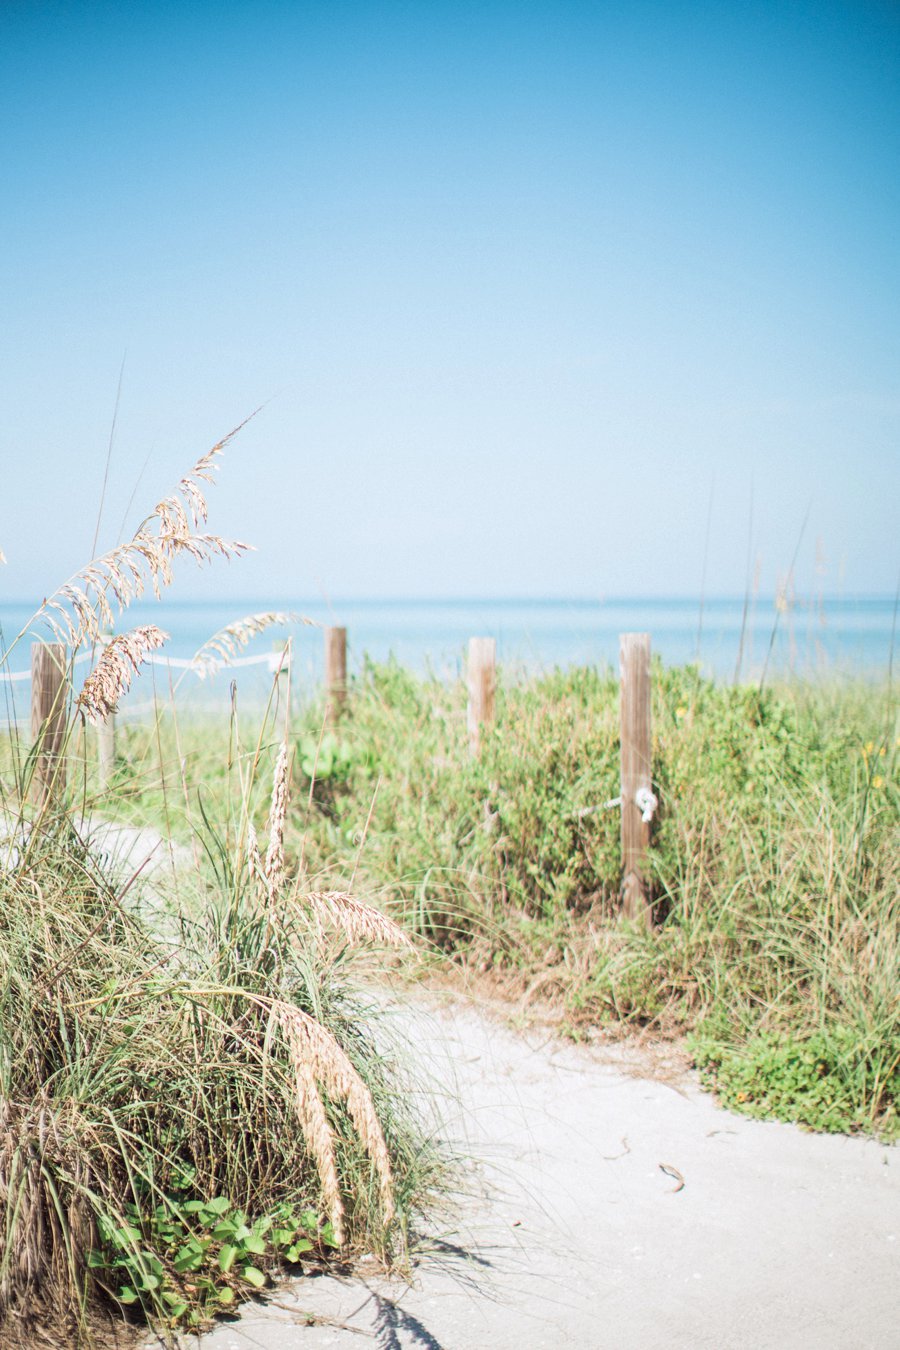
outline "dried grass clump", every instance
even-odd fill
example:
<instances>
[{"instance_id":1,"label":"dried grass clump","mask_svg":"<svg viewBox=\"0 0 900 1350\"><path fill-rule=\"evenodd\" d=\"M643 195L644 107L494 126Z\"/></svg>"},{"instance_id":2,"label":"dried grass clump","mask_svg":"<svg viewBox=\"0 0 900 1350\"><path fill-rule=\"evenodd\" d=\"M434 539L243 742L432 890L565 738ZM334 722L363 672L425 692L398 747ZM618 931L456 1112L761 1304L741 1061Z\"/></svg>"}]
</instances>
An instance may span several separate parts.
<instances>
[{"instance_id":1,"label":"dried grass clump","mask_svg":"<svg viewBox=\"0 0 900 1350\"><path fill-rule=\"evenodd\" d=\"M139 627L110 641L96 666L85 681L75 704L93 724L99 724L116 711L119 699L128 691L133 677L151 652L163 646L169 635L152 625Z\"/></svg>"},{"instance_id":2,"label":"dried grass clump","mask_svg":"<svg viewBox=\"0 0 900 1350\"><path fill-rule=\"evenodd\" d=\"M336 1241L385 1252L394 1215L422 1191L424 1146L359 1007L349 999L303 925L276 924L246 908L229 909L224 928L215 894L207 911L193 910L178 951L143 927L86 855L76 859L60 834L58 849L36 845L27 870L0 873L0 1062L4 1075L0 1115L0 1347L40 1343L22 1319L62 1327L55 1344L89 1344L92 1311L119 1288L115 1274L95 1270L87 1254L103 1245L105 1228L133 1225L135 1209L150 1216L172 1196L172 1182L187 1168L196 1174L191 1199L225 1195L255 1218L286 1202L297 1210L314 1209L332 1224ZM150 1221L132 1242L163 1262L170 1288L181 1288L170 1250L156 1246ZM148 1317L166 1319L167 1309L150 1289L141 1297Z\"/></svg>"},{"instance_id":3,"label":"dried grass clump","mask_svg":"<svg viewBox=\"0 0 900 1350\"><path fill-rule=\"evenodd\" d=\"M82 1146L85 1130L77 1102L55 1100L49 1091L26 1104L0 1101L0 1213L5 1214L7 1241L3 1243L0 1267L0 1345L25 1344L26 1328L31 1320L26 1294L37 1289L45 1306L43 1319L62 1325L77 1320L80 1312L72 1295L72 1275L83 1278L83 1258L96 1240L96 1228L86 1192L102 1184ZM13 1317L21 1324L11 1339L6 1339L3 1329Z\"/></svg>"},{"instance_id":4,"label":"dried grass clump","mask_svg":"<svg viewBox=\"0 0 900 1350\"><path fill-rule=\"evenodd\" d=\"M296 1108L310 1150L315 1160L329 1215L338 1243L345 1242L344 1209L335 1156L335 1135L319 1090L319 1083L332 1102L343 1102L361 1142L373 1164L377 1176L384 1224L389 1224L394 1215L393 1183L389 1153L372 1096L348 1057L336 1040L321 1024L293 1004L275 1000L272 1004L272 1015L287 1045L293 1072Z\"/></svg>"}]
</instances>

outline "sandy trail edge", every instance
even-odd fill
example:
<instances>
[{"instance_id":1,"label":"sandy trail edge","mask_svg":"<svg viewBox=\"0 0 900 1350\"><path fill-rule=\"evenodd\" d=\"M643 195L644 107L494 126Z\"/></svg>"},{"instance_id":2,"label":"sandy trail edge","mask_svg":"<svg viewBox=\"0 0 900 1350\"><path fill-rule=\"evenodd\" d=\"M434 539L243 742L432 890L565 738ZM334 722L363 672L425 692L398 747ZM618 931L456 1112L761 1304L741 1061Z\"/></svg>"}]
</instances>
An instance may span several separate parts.
<instances>
[{"instance_id":1,"label":"sandy trail edge","mask_svg":"<svg viewBox=\"0 0 900 1350\"><path fill-rule=\"evenodd\" d=\"M900 1172L897 1151L867 1140L811 1135L789 1125L748 1121L718 1108L689 1075L675 1084L654 1079L650 1059L642 1078L613 1051L562 1045L543 1034L521 1036L459 1004L429 1008L422 996L393 1009L399 1032L439 1099L444 1133L473 1160L467 1169L470 1190L441 1254L420 1260L411 1287L373 1275L344 1280L326 1276L289 1282L272 1296L282 1306L246 1304L239 1318L199 1338L199 1350L359 1350L368 1345L384 1350L421 1346L434 1350L552 1350L564 1344L596 1350L809 1350L889 1350L900 1345ZM345 1322L347 1327L304 1325L304 1312ZM660 1163L678 1170L686 1182L680 1191Z\"/></svg>"}]
</instances>

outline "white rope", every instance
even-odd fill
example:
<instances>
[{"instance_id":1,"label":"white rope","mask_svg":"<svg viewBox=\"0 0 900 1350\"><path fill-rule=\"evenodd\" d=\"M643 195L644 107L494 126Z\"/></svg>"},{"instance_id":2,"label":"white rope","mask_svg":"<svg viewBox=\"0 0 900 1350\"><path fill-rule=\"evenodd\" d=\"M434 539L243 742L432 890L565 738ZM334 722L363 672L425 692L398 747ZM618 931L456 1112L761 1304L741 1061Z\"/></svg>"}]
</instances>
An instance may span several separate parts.
<instances>
[{"instance_id":1,"label":"white rope","mask_svg":"<svg viewBox=\"0 0 900 1350\"><path fill-rule=\"evenodd\" d=\"M634 802L642 813L642 820L646 823L651 822L659 804L657 796L648 788L642 787L635 792ZM583 819L599 810L611 809L622 805L621 795L604 802L602 805L580 808L575 814L578 819Z\"/></svg>"},{"instance_id":2,"label":"white rope","mask_svg":"<svg viewBox=\"0 0 900 1350\"><path fill-rule=\"evenodd\" d=\"M0 681L9 682L31 680L33 673L29 670L21 672L0 672ZM72 665L79 665L92 660L93 656L91 652L85 652L74 658Z\"/></svg>"},{"instance_id":3,"label":"white rope","mask_svg":"<svg viewBox=\"0 0 900 1350\"><path fill-rule=\"evenodd\" d=\"M144 664L163 667L168 666L180 669L191 670L201 678L225 668L229 669L263 664L267 666L271 674L288 667L289 661L282 651L232 658L216 658L211 661L160 656L147 657Z\"/></svg>"},{"instance_id":4,"label":"white rope","mask_svg":"<svg viewBox=\"0 0 900 1350\"><path fill-rule=\"evenodd\" d=\"M589 806L580 808L574 813L576 818L580 820L584 819L600 810L605 810L621 805L621 797L617 797L607 801L600 805Z\"/></svg>"},{"instance_id":5,"label":"white rope","mask_svg":"<svg viewBox=\"0 0 900 1350\"><path fill-rule=\"evenodd\" d=\"M642 814L642 820L645 824L651 822L654 814L658 806L658 799L654 793L648 787L640 787L635 794L635 803Z\"/></svg>"},{"instance_id":6,"label":"white rope","mask_svg":"<svg viewBox=\"0 0 900 1350\"><path fill-rule=\"evenodd\" d=\"M266 665L270 673L289 669L290 662L282 651L273 652L228 659L220 659L210 663L202 660L168 657L147 657L143 664L154 666L190 670L202 679L224 668L246 667L256 665ZM11 683L17 681L30 681L32 677L31 670L19 672L0 672L0 681ZM72 664L77 665L93 659L91 652L85 652L75 658Z\"/></svg>"}]
</instances>

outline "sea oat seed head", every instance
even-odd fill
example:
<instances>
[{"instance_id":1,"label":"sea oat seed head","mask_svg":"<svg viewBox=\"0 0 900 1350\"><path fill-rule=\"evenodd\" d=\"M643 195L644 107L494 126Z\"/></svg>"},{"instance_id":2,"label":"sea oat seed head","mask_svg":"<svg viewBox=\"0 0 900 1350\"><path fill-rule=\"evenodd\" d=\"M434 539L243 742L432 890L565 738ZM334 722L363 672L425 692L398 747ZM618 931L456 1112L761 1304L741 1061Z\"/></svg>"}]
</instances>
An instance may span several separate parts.
<instances>
[{"instance_id":1,"label":"sea oat seed head","mask_svg":"<svg viewBox=\"0 0 900 1350\"><path fill-rule=\"evenodd\" d=\"M85 681L75 703L92 723L99 724L116 711L118 701L129 688L133 677L150 652L162 646L169 636L153 625L140 627L112 639L103 652L96 666Z\"/></svg>"},{"instance_id":2,"label":"sea oat seed head","mask_svg":"<svg viewBox=\"0 0 900 1350\"><path fill-rule=\"evenodd\" d=\"M39 618L44 618L57 636L73 647L94 642L102 627L111 627L114 617L110 600L114 600L120 612L145 591L148 581L157 599L172 580L172 559L186 554L199 563L211 562L214 557L235 558L250 549L247 544L206 533L191 533L207 519L206 501L197 480L212 483L217 458L231 439L247 424L248 417L194 464L192 471L181 480L175 493L162 499L130 541L93 560L46 600L26 626L26 630ZM67 604L73 613L67 613L62 606ZM51 617L50 610L60 617Z\"/></svg>"},{"instance_id":3,"label":"sea oat seed head","mask_svg":"<svg viewBox=\"0 0 900 1350\"><path fill-rule=\"evenodd\" d=\"M333 924L353 942L372 941L401 948L414 949L412 941L396 922L375 908L356 899L346 892L310 892L303 897L303 901L320 922Z\"/></svg>"},{"instance_id":4,"label":"sea oat seed head","mask_svg":"<svg viewBox=\"0 0 900 1350\"><path fill-rule=\"evenodd\" d=\"M269 902L269 887L259 847L256 831L252 822L248 822L247 860L250 877L255 887L257 899L261 907L265 909Z\"/></svg>"},{"instance_id":5,"label":"sea oat seed head","mask_svg":"<svg viewBox=\"0 0 900 1350\"><path fill-rule=\"evenodd\" d=\"M318 1170L328 1213L338 1241L343 1242L343 1210L334 1158L334 1137L318 1089L320 1083L332 1100L343 1100L355 1129L377 1172L384 1222L389 1223L394 1214L393 1181L388 1150L371 1094L347 1055L332 1034L317 1021L294 1005L274 1000L271 1010L285 1038L294 1074L295 1096L299 1119Z\"/></svg>"},{"instance_id":6,"label":"sea oat seed head","mask_svg":"<svg viewBox=\"0 0 900 1350\"><path fill-rule=\"evenodd\" d=\"M299 623L318 627L316 621L292 612L270 611L246 616L227 625L213 635L193 656L193 667L201 678L214 674L222 665L228 665L251 640L273 625L286 626Z\"/></svg>"},{"instance_id":7,"label":"sea oat seed head","mask_svg":"<svg viewBox=\"0 0 900 1350\"><path fill-rule=\"evenodd\" d=\"M265 872L269 887L270 903L274 904L275 899L282 886L284 878L284 834L289 788L289 746L285 740L280 747L273 775L273 786L269 817L269 841L266 858Z\"/></svg>"}]
</instances>

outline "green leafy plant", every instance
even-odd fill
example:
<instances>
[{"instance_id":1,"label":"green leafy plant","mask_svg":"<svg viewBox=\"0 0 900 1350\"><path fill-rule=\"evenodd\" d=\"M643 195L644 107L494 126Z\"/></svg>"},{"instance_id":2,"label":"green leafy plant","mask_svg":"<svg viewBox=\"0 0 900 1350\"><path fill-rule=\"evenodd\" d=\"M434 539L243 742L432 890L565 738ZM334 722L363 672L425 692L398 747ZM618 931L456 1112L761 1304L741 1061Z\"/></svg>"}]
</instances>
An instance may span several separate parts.
<instances>
[{"instance_id":1,"label":"green leafy plant","mask_svg":"<svg viewBox=\"0 0 900 1350\"><path fill-rule=\"evenodd\" d=\"M353 765L353 750L348 742L339 738L332 733L326 733L319 737L308 735L302 736L298 742L298 766L301 774L309 780L315 780L319 782L346 782Z\"/></svg>"},{"instance_id":2,"label":"green leafy plant","mask_svg":"<svg viewBox=\"0 0 900 1350\"><path fill-rule=\"evenodd\" d=\"M284 1202L254 1221L224 1195L205 1200L185 1198L191 1188L188 1184L180 1196L166 1196L152 1207L126 1203L123 1222L102 1215L97 1219L101 1247L87 1253L87 1264L97 1281L106 1285L112 1298L126 1306L149 1301L164 1308L169 1326L195 1327L269 1283L269 1271L297 1265L310 1253L321 1258L339 1247L331 1224L312 1209L301 1210Z\"/></svg>"},{"instance_id":3,"label":"green leafy plant","mask_svg":"<svg viewBox=\"0 0 900 1350\"><path fill-rule=\"evenodd\" d=\"M883 1136L896 1136L900 1122L900 1055L886 1056L876 1048L875 1055L860 1055L860 1045L849 1029L837 1027L831 1033L817 1032L803 1040L769 1031L752 1036L743 1044L724 1042L702 1029L688 1043L704 1081L730 1108L757 1118L774 1117L823 1131L853 1132L869 1128L873 1118L879 1120Z\"/></svg>"}]
</instances>

